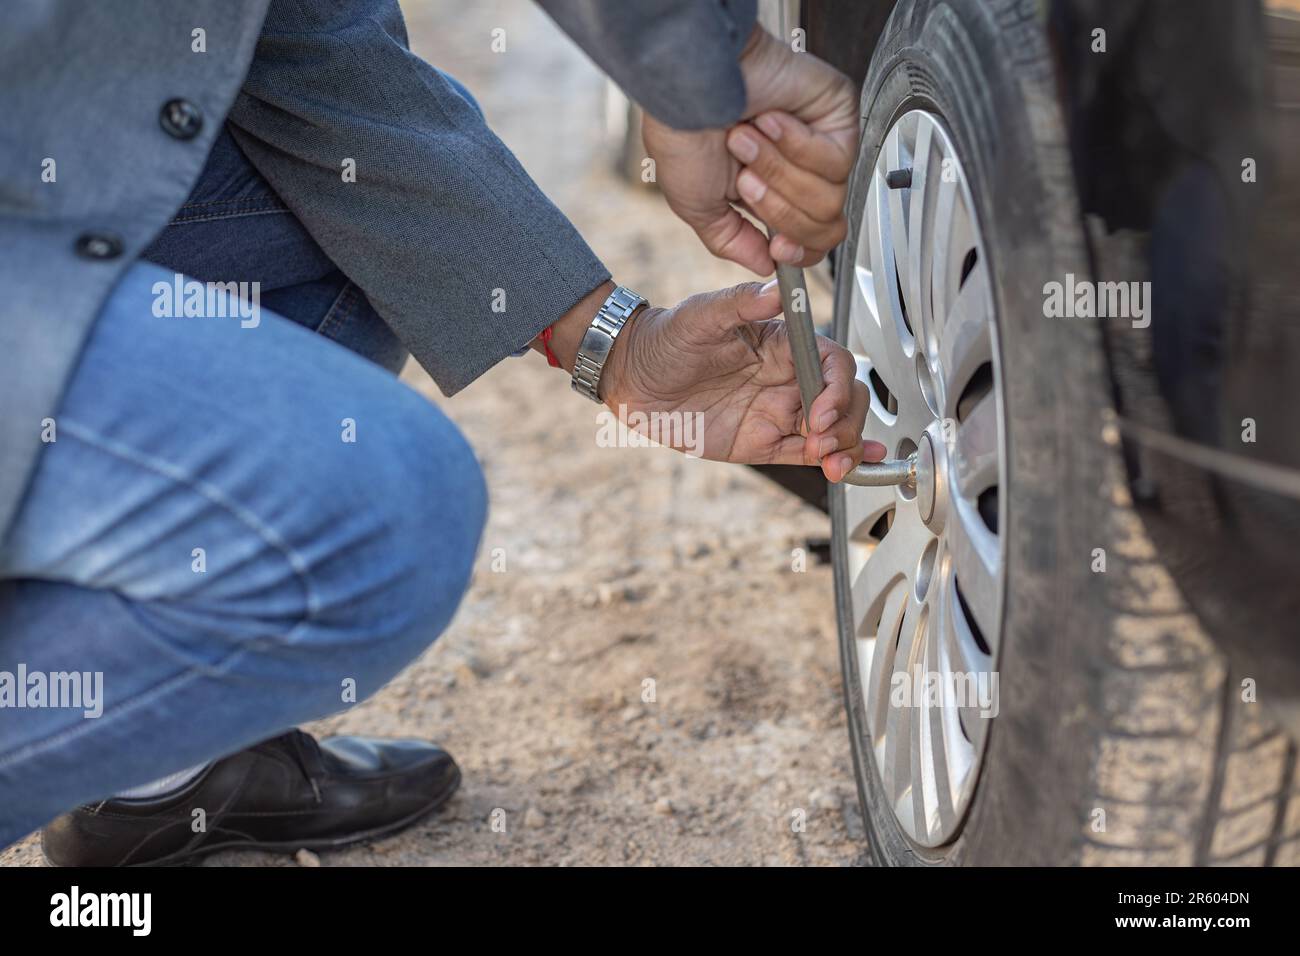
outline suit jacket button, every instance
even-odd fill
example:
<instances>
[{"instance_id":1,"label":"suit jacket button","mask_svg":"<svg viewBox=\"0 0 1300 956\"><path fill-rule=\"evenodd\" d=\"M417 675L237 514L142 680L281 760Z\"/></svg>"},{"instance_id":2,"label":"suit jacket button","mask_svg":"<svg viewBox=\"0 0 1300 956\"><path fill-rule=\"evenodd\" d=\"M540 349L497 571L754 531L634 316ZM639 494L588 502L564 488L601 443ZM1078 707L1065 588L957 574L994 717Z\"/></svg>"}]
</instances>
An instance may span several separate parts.
<instances>
[{"instance_id":1,"label":"suit jacket button","mask_svg":"<svg viewBox=\"0 0 1300 956\"><path fill-rule=\"evenodd\" d=\"M160 115L161 126L168 134L178 139L185 140L191 139L198 135L203 125L203 116L201 110L194 104L189 101L177 98L170 100L163 105Z\"/></svg>"},{"instance_id":2,"label":"suit jacket button","mask_svg":"<svg viewBox=\"0 0 1300 956\"><path fill-rule=\"evenodd\" d=\"M123 252L123 244L120 238L111 234L86 233L77 238L75 245L75 251L83 258L99 260L108 260L118 257Z\"/></svg>"}]
</instances>

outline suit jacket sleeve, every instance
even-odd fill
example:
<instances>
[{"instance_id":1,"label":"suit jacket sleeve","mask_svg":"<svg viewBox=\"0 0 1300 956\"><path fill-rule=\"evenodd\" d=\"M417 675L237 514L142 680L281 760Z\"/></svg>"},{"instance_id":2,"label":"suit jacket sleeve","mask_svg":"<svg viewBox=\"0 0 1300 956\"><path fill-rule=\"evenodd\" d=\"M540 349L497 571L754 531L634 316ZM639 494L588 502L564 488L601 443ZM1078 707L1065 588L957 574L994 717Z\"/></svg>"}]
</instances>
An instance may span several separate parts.
<instances>
[{"instance_id":1,"label":"suit jacket sleeve","mask_svg":"<svg viewBox=\"0 0 1300 956\"><path fill-rule=\"evenodd\" d=\"M539 0L541 6L633 100L662 122L679 130L729 126L742 117L747 99L738 60L756 21L756 0L637 0L628 3L609 0Z\"/></svg>"},{"instance_id":2,"label":"suit jacket sleeve","mask_svg":"<svg viewBox=\"0 0 1300 956\"><path fill-rule=\"evenodd\" d=\"M446 394L452 394L534 338L610 275L558 208L546 198L469 102L436 70L411 53L396 0L275 1L271 4L245 84L227 118L234 136L246 154L334 262L365 292L371 303ZM344 174L354 165L355 182Z\"/></svg>"}]
</instances>

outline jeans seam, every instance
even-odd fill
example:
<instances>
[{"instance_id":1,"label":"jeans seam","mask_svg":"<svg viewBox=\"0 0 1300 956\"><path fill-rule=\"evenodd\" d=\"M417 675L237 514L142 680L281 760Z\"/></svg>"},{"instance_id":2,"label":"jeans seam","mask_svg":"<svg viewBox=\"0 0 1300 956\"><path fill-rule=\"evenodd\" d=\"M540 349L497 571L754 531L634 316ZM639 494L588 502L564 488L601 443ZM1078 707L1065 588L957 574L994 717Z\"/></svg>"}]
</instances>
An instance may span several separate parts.
<instances>
[{"instance_id":1,"label":"jeans seam","mask_svg":"<svg viewBox=\"0 0 1300 956\"><path fill-rule=\"evenodd\" d=\"M180 208L181 212L187 209L194 209L217 205L248 204L252 205L259 204L268 204L275 208L285 209L283 202L275 197L266 197L248 196L183 203Z\"/></svg>"},{"instance_id":2,"label":"jeans seam","mask_svg":"<svg viewBox=\"0 0 1300 956\"><path fill-rule=\"evenodd\" d=\"M313 622L320 609L319 597L312 586L305 559L268 525L250 510L234 501L217 487L196 478L184 470L137 451L122 443L105 438L73 421L62 419L60 425L64 431L88 445L128 463L144 468L184 486L216 505L257 535L268 545L281 554L297 578L306 598L306 613L302 621L297 622L280 640L285 643L292 643L295 632Z\"/></svg>"},{"instance_id":3,"label":"jeans seam","mask_svg":"<svg viewBox=\"0 0 1300 956\"><path fill-rule=\"evenodd\" d=\"M168 223L168 227L193 223L212 221L235 218L245 218L255 216L279 214L288 214L289 210L282 208L238 210L190 216L179 215Z\"/></svg>"},{"instance_id":4,"label":"jeans seam","mask_svg":"<svg viewBox=\"0 0 1300 956\"><path fill-rule=\"evenodd\" d=\"M351 317L356 287L351 281L347 281L326 313L316 331L321 335L336 341L332 333Z\"/></svg>"}]
</instances>

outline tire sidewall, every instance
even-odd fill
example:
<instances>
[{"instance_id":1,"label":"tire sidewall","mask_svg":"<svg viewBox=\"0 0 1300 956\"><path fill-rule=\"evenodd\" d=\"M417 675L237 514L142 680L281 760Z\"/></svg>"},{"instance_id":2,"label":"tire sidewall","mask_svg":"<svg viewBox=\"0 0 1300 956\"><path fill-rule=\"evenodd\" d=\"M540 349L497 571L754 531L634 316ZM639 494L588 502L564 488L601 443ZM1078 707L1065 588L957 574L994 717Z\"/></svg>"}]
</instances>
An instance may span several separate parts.
<instances>
[{"instance_id":1,"label":"tire sidewall","mask_svg":"<svg viewBox=\"0 0 1300 956\"><path fill-rule=\"evenodd\" d=\"M862 151L848 192L849 231L836 289L835 339L845 341L852 258L876 155L894 121L909 110L923 109L938 115L948 131L967 176L983 240L997 317L997 341L1006 419L1005 560L1007 585L998 658L1000 712L991 725L982 771L963 826L954 842L936 852L917 847L902 833L880 785L868 737L850 608L842 487L831 487L836 598L846 706L859 792L873 853L879 862L891 864L1060 864L1076 860L1088 819L1087 794L1098 742L1088 716L1096 702L1104 601L1088 560L1105 519L1105 449L1099 438L1108 393L1098 330L1090 323L1071 324L1043 317L1043 283L1088 275L1063 126L1053 97L1051 68L1042 29L1017 3L968 0L922 0L897 7L876 52L862 92Z\"/></svg>"}]
</instances>

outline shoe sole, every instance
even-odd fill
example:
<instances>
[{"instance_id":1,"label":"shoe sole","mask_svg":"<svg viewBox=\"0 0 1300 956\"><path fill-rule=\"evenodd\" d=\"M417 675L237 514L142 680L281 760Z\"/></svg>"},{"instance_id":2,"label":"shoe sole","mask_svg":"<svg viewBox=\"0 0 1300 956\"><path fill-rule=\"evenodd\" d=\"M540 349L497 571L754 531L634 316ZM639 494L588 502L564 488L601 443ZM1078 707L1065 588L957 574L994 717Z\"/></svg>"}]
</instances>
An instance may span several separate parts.
<instances>
[{"instance_id":1,"label":"shoe sole","mask_svg":"<svg viewBox=\"0 0 1300 956\"><path fill-rule=\"evenodd\" d=\"M407 828L440 808L458 791L461 780L461 773L458 766L450 784L428 804L404 818L380 827L327 839L320 838L295 841L269 842L230 841L203 846L146 862L128 866L181 866L193 864L210 854L224 850L237 849L270 852L292 852L302 849L311 850L336 850L386 837Z\"/></svg>"}]
</instances>

